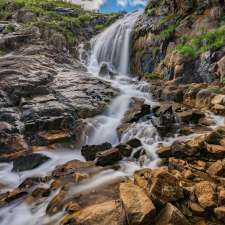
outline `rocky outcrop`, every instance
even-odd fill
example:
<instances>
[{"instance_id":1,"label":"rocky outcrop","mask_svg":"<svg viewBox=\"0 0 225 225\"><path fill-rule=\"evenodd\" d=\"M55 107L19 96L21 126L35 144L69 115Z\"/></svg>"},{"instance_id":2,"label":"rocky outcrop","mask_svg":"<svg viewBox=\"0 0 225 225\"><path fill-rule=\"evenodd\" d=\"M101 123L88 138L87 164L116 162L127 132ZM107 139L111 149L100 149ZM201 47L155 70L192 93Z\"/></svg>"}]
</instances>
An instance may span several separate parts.
<instances>
[{"instance_id":1,"label":"rocky outcrop","mask_svg":"<svg viewBox=\"0 0 225 225\"><path fill-rule=\"evenodd\" d=\"M132 62L132 72L141 76L152 77L151 74L155 74L162 79L167 81L172 79L176 84L197 83L210 83L220 77L225 72L220 70L223 66L224 46L223 41L215 47L212 38L210 42L203 34L209 32L213 29L224 29L224 24L221 20L224 10L224 1L209 1L202 3L204 1L167 1L161 0L159 1L149 1L143 15L139 19L136 24L133 37ZM195 36L200 36L194 40L195 44L187 41Z\"/></svg>"},{"instance_id":2,"label":"rocky outcrop","mask_svg":"<svg viewBox=\"0 0 225 225\"><path fill-rule=\"evenodd\" d=\"M26 35L29 39L29 43L19 43L15 45L18 35L12 33L10 35L16 39L9 39L12 44L12 49L15 50L13 54L4 56L0 58L1 75L0 82L0 101L1 107L0 112L1 145L3 149L1 149L1 158L14 158L13 153L22 153L28 151L28 146L33 145L47 145L59 142L66 142L76 139L77 120L95 116L102 112L118 92L107 83L91 76L80 68L79 73L76 68L80 66L65 53L60 56L67 58L67 62L71 61L67 65L67 69L62 65L56 64L57 53L50 47L46 45L38 39L32 34Z\"/></svg>"}]
</instances>

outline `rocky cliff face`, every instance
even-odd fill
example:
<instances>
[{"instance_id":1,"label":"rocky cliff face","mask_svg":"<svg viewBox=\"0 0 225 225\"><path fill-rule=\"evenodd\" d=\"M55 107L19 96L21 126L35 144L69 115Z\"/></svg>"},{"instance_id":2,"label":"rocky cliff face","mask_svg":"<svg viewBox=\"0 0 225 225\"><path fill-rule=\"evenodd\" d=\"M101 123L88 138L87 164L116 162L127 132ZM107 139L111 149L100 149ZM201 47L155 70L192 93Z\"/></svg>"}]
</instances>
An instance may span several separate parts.
<instances>
[{"instance_id":1,"label":"rocky cliff face","mask_svg":"<svg viewBox=\"0 0 225 225\"><path fill-rule=\"evenodd\" d=\"M133 73L150 78L150 79L158 77L166 81L172 80L177 83L181 84L206 82L209 83L215 80L223 79L224 73L225 49L224 51L225 41L225 33L224 10L225 4L223 0L213 1L183 0L179 1L173 0L169 1L163 0L157 1L151 0L148 4L144 13L140 18L136 25L133 38L132 69Z\"/></svg>"},{"instance_id":2,"label":"rocky cliff face","mask_svg":"<svg viewBox=\"0 0 225 225\"><path fill-rule=\"evenodd\" d=\"M77 48L79 43L88 39L93 35L99 32L114 16L110 15L102 15L91 12L87 12L76 6L60 2L33 1L33 3L24 1L0 1L1 9L0 18L7 20L0 23L0 97L0 145L1 150L0 155L1 161L9 161L22 154L31 152L32 146L48 145L59 142L66 142L77 137L78 130L81 125L80 120L85 118L92 117L102 112L117 93L115 89L111 88L109 84L92 77L87 73L77 59L78 55ZM82 21L84 23L75 25L75 21ZM96 27L101 23L101 27ZM92 23L88 23L89 19Z\"/></svg>"}]
</instances>

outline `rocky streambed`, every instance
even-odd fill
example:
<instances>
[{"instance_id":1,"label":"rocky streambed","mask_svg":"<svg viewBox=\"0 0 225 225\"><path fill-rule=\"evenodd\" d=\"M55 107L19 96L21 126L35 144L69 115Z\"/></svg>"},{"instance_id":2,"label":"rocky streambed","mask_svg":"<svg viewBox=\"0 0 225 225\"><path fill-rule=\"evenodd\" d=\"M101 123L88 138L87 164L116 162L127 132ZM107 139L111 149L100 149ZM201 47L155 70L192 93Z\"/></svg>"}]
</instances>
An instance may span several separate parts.
<instances>
[{"instance_id":1,"label":"rocky streambed","mask_svg":"<svg viewBox=\"0 0 225 225\"><path fill-rule=\"evenodd\" d=\"M225 134L223 110L213 110L218 116L210 112L213 106L223 106L225 97L221 94L207 95L199 93L202 86L198 85L191 89L187 86L175 87L155 81L150 84L129 75L129 51L131 32L139 13L133 13L118 21L92 40L90 57L85 67L77 61L66 51L60 51L42 41L37 28L29 33L16 33L5 35L1 40L1 45L10 46L10 53L0 57L0 161L0 223L4 225L49 225L53 224L74 225L143 225L147 224L166 225L205 225L213 224L217 225L225 223L225 186L224 182L225 164ZM103 43L106 37L110 37Z\"/></svg>"}]
</instances>

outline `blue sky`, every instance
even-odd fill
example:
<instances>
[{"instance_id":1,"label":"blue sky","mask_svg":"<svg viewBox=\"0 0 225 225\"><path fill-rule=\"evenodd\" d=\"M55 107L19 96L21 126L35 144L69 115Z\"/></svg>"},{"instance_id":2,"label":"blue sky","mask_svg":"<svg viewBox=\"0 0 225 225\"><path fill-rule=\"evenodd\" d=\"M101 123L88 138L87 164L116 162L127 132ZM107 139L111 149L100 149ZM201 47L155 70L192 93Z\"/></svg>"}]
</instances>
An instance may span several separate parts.
<instances>
[{"instance_id":1,"label":"blue sky","mask_svg":"<svg viewBox=\"0 0 225 225\"><path fill-rule=\"evenodd\" d=\"M98 10L102 12L112 12L125 11L129 12L134 11L138 9L143 9L145 4L148 1L146 0L72 0L73 2L78 4L83 5L84 8L91 10Z\"/></svg>"},{"instance_id":2,"label":"blue sky","mask_svg":"<svg viewBox=\"0 0 225 225\"><path fill-rule=\"evenodd\" d=\"M131 12L129 11L134 11L138 9L142 9L144 7L145 1L137 1L119 0L108 0L100 7L100 11L103 12L109 12L126 11Z\"/></svg>"}]
</instances>

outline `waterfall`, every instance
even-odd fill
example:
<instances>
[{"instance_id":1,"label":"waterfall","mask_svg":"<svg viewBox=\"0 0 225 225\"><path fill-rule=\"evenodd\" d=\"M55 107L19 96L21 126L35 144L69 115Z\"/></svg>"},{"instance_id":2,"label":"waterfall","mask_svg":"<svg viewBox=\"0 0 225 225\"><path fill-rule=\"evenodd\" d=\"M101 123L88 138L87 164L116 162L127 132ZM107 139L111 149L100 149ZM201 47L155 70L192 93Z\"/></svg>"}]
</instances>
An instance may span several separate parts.
<instances>
[{"instance_id":1,"label":"waterfall","mask_svg":"<svg viewBox=\"0 0 225 225\"><path fill-rule=\"evenodd\" d=\"M137 19L141 12L136 12L134 13L125 15L124 17L120 19L110 26L104 31L91 40L91 55L89 61L89 65L88 67L90 72L94 73L98 73L102 64L107 64L110 70L122 74L126 75L129 73L130 45L131 36L133 28Z\"/></svg>"}]
</instances>

